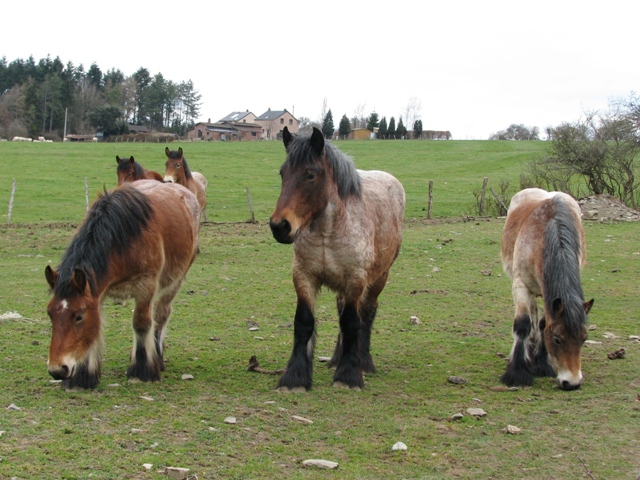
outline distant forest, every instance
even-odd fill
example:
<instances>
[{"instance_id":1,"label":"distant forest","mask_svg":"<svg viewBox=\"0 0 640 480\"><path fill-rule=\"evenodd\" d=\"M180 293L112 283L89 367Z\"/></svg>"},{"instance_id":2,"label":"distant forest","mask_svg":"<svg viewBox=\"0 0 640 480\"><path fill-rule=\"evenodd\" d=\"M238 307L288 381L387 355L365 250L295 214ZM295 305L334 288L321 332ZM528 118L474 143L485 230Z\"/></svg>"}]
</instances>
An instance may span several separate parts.
<instances>
[{"instance_id":1,"label":"distant forest","mask_svg":"<svg viewBox=\"0 0 640 480\"><path fill-rule=\"evenodd\" d=\"M106 136L128 134L128 123L144 126L155 132L168 132L183 135L193 126L199 114L201 96L190 80L177 83L165 79L161 72L152 76L146 68L140 68L128 78L118 68L103 72L95 62L85 71L83 65L75 66L71 61L64 65L59 57L42 59L37 62L31 57L25 60L19 59L9 62L3 56L0 60L0 137L10 139L15 136L43 136L49 139L60 140L65 130L65 114L66 113L66 134L94 134L99 131Z\"/></svg>"}]
</instances>

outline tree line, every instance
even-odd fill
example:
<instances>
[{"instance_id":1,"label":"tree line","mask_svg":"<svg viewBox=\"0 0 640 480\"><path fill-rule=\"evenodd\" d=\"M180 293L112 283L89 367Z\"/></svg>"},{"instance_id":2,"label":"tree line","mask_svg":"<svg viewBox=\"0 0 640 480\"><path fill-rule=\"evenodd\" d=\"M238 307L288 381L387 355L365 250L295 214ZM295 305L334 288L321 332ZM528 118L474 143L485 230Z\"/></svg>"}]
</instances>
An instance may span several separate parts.
<instances>
[{"instance_id":1,"label":"tree line","mask_svg":"<svg viewBox=\"0 0 640 480\"><path fill-rule=\"evenodd\" d=\"M160 73L153 75L144 66L128 77L120 70L114 68L103 72L95 62L86 71L82 64L76 66L70 61L64 65L58 56L53 59L49 56L36 62L32 56L25 60L17 59L10 62L3 56L0 60L0 137L10 138L17 136L43 136L54 139L61 138L66 128L66 133L91 134L101 130L105 136L129 134L128 123L147 127L151 131L170 132L182 135L195 124L201 105L201 96L191 80L176 83L167 79Z\"/></svg>"}]
</instances>

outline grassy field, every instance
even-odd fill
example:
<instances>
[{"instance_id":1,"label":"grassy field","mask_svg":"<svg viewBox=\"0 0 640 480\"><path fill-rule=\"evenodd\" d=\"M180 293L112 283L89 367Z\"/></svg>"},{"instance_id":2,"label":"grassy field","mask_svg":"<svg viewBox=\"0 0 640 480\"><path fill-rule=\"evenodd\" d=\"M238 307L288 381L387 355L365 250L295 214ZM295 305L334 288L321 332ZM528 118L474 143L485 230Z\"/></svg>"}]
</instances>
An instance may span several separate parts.
<instances>
[{"instance_id":1,"label":"grassy field","mask_svg":"<svg viewBox=\"0 0 640 480\"><path fill-rule=\"evenodd\" d=\"M406 185L408 204L403 247L384 292L372 337L372 353L379 372L365 379L366 388L360 393L332 389L332 373L321 363L315 363L314 387L308 394L277 394L275 376L245 371L250 356L256 355L264 369L284 368L290 352L295 299L291 279L291 247L275 243L265 222L279 193L277 170L284 157L281 144L181 144L192 166L209 177L209 217L215 222L203 225L200 238L201 252L174 303L174 312L167 337L167 368L161 383L128 385L125 374L131 345L131 305L106 301L106 350L101 385L94 391L68 394L51 382L45 368L51 327L44 308L49 298L43 272L47 263L56 266L84 212L84 177L93 192L115 184L115 155L133 155L146 167L162 171L164 145L126 145L0 144L5 158L16 159L14 172L0 179L0 205L6 205L12 177L19 184L12 228L0 227L0 313L17 312L23 317L0 319L0 478L52 478L145 479L162 478L165 466L190 468L193 478L319 478L354 479L403 478L637 478L640 474L640 345L627 337L640 334L637 301L640 291L640 224L585 224L589 260L582 277L586 297L595 298L589 339L603 342L583 348L584 386L573 393L557 389L552 379L537 379L533 387L508 392L497 388L511 344L512 307L509 281L500 269L499 248L502 219L463 220L484 177L517 181L521 163L541 149L542 142L343 142L338 146L353 156L359 168L380 168L394 173ZM317 305L318 335L316 355L331 355L338 330L333 295L323 291ZM303 467L303 459L320 458L340 462L336 472ZM425 221L426 183L434 180L434 221ZM258 224L237 223L249 218L245 187L250 186ZM470 407L482 407L488 414L478 420L465 412ZM608 361L607 354L623 347L626 358ZM450 375L464 376L469 382L457 386L446 381ZM517 436L505 433L507 424L522 428ZM398 440L409 446L407 451L391 451ZM297 423L293 415L309 418L314 424ZM248 331L248 320L258 323L259 331ZM421 325L410 325L409 316L419 316ZM237 418L237 424L223 423L229 415ZM454 422L450 417L459 411L465 417Z\"/></svg>"}]
</instances>

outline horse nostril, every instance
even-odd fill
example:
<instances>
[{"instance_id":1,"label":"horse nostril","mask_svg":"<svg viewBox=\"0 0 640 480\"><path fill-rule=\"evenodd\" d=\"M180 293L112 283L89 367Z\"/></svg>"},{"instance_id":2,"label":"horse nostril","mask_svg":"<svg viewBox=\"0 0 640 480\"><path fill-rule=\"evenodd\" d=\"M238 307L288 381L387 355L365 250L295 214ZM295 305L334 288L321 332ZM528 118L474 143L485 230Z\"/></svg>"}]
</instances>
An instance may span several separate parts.
<instances>
[{"instance_id":1,"label":"horse nostril","mask_svg":"<svg viewBox=\"0 0 640 480\"><path fill-rule=\"evenodd\" d=\"M272 231L273 236L278 242L285 243L290 243L289 235L291 232L291 223L285 219L277 223L272 220L271 219L269 224Z\"/></svg>"},{"instance_id":2,"label":"horse nostril","mask_svg":"<svg viewBox=\"0 0 640 480\"><path fill-rule=\"evenodd\" d=\"M63 380L69 377L69 374L70 370L68 366L63 364L58 367L48 369L49 373L54 379L59 380Z\"/></svg>"},{"instance_id":3,"label":"horse nostril","mask_svg":"<svg viewBox=\"0 0 640 480\"><path fill-rule=\"evenodd\" d=\"M566 380L562 380L559 385L561 389L566 390L574 390L580 388L581 384L580 383L574 384L573 384Z\"/></svg>"}]
</instances>

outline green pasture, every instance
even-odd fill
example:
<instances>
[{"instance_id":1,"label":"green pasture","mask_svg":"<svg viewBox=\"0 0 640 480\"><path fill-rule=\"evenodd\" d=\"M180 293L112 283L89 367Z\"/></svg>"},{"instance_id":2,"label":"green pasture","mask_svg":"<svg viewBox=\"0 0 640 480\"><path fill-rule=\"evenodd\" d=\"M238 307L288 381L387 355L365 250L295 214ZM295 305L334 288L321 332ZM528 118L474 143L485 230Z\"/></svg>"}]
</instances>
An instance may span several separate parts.
<instances>
[{"instance_id":1,"label":"green pasture","mask_svg":"<svg viewBox=\"0 0 640 480\"><path fill-rule=\"evenodd\" d=\"M336 145L353 158L358 168L386 170L395 175L403 184L407 193L407 218L419 218L427 216L428 182L433 181L433 218L456 217L473 213L474 190L480 191L485 176L497 191L501 180L510 180L514 193L518 188L521 166L544 148L544 142L430 141L337 141ZM11 221L17 224L39 222L76 222L81 220L86 207L85 177L88 184L90 202L96 198L97 191L116 186L116 155L124 157L132 156L145 167L164 174L165 143L26 143L2 142L0 152L4 158L5 170L0 180L0 223L6 223L12 180L16 179L16 191ZM205 175L209 182L207 214L212 222L238 222L250 218L246 189L250 189L256 220L267 221L277 199L280 185L279 168L285 158L282 142L176 142L167 145L172 149L182 147L190 168Z\"/></svg>"},{"instance_id":2,"label":"green pasture","mask_svg":"<svg viewBox=\"0 0 640 480\"><path fill-rule=\"evenodd\" d=\"M47 263L56 267L84 211L84 180L87 176L92 193L115 184L115 155L134 155L145 167L162 171L165 144L0 144L9 172L0 178L0 206L7 205L12 177L18 185L11 227L0 227L0 478L162 479L165 467L188 467L192 479L330 478L334 479L521 478L637 479L640 474L640 344L628 337L640 334L638 306L640 269L639 224L585 222L589 258L582 277L586 298L595 298L589 339L600 342L583 348L583 387L571 393L559 390L552 379L537 379L533 387L507 391L498 382L511 346L512 305L509 280L502 272L500 258L501 219L467 218L474 200L472 193L489 176L491 186L505 178L517 183L521 163L540 150L543 142L339 142L339 147L354 157L359 168L389 170L405 184L408 203L403 246L382 296L372 338L372 353L379 373L367 376L361 393L332 388L332 373L323 363L314 362L314 389L301 395L275 392L277 377L245 370L252 355L268 370L283 368L290 354L295 297L291 280L292 247L275 243L266 222L279 193L278 168L284 157L281 143L181 144L191 165L209 178L209 222L201 227L200 253L176 299L167 337L166 368L161 383L128 384L125 377L132 340L130 303L105 302L105 352L102 381L95 391L67 393L50 380L46 367L51 325L44 309L49 298L43 271ZM315 357L331 355L338 330L333 294L323 290L317 305L318 337ZM304 460L314 458L336 461L340 467L331 471L302 466ZM434 221L424 220L428 180L434 181ZM251 188L257 224L250 224L245 187ZM466 412L469 407L483 408L487 415L476 419ZM610 361L606 354L625 348L625 358ZM460 386L447 381L453 374L468 380ZM399 440L409 447L405 452L391 449ZM507 425L520 427L520 434L506 434ZM259 331L249 331L247 321L257 322ZM312 425L294 420L295 415L312 420ZM419 317L421 325L410 324L411 315ZM450 419L457 412L465 414L461 420ZM235 425L223 422L232 415Z\"/></svg>"}]
</instances>

